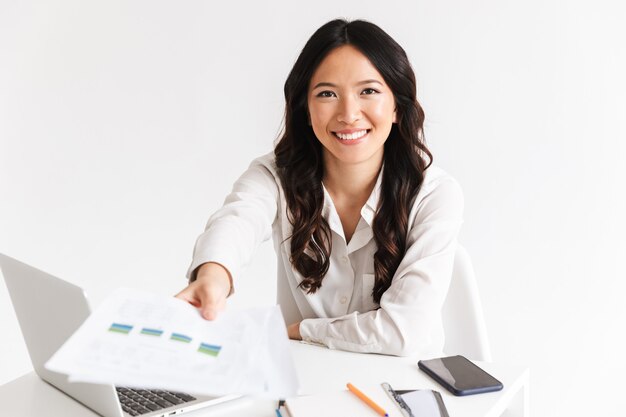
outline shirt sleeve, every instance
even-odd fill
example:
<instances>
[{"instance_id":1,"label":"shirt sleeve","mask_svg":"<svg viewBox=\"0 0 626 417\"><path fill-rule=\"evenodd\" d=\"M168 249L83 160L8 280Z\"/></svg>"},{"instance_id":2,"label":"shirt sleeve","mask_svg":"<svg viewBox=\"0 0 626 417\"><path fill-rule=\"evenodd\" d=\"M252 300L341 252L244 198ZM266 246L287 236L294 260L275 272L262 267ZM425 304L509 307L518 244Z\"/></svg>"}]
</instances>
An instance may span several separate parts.
<instances>
[{"instance_id":1,"label":"shirt sleeve","mask_svg":"<svg viewBox=\"0 0 626 417\"><path fill-rule=\"evenodd\" d=\"M216 262L225 267L231 274L234 281L244 267L249 264L257 248L265 241L269 240L272 234L272 225L277 215L278 185L275 178L267 166L269 162L269 156L254 160L249 167L234 184L231 192L226 198L222 207L209 218L204 232L197 238L194 249L192 262L187 273L187 278L194 279L197 267L207 262Z\"/></svg>"},{"instance_id":2,"label":"shirt sleeve","mask_svg":"<svg viewBox=\"0 0 626 417\"><path fill-rule=\"evenodd\" d=\"M440 353L443 346L441 312L450 282L459 232L462 221L464 203L462 190L454 179L447 177L429 191L416 203L415 218L407 236L407 251L394 276L391 285L382 296L379 309L361 313L356 312L337 318L304 319L299 326L303 340L323 344L331 348L360 352L378 353L402 356L412 355L417 353L426 354Z\"/></svg>"}]
</instances>

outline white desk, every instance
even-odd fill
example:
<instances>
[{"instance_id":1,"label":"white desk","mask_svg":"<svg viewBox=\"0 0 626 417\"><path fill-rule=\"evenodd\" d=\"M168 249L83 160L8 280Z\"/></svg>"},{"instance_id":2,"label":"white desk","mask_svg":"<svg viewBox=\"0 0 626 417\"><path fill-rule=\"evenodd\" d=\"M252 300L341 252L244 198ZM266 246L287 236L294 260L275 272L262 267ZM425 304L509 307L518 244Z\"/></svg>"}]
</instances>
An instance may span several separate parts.
<instances>
[{"instance_id":1,"label":"white desk","mask_svg":"<svg viewBox=\"0 0 626 417\"><path fill-rule=\"evenodd\" d=\"M303 395L333 391L344 390L346 382L353 382L356 386L375 383L388 382L397 390L427 388L439 390L451 417L496 417L504 414L528 417L528 393L529 375L527 369L512 365L477 363L505 385L502 391L466 397L456 397L446 391L417 368L416 359L354 353L331 350L325 348L291 341L292 351ZM3 415L33 417L54 416L75 417L96 417L96 414L40 379L32 372L0 387L0 401L3 405ZM192 417L275 417L276 401L248 398L244 398L186 414Z\"/></svg>"}]
</instances>

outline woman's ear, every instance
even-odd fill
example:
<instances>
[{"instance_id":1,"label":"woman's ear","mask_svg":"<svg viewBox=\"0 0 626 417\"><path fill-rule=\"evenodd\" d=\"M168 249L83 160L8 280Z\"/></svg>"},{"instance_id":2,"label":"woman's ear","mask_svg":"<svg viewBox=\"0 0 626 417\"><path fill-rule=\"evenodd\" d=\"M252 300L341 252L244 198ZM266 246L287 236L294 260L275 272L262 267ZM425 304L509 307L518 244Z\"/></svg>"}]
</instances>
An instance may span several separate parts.
<instances>
[{"instance_id":1,"label":"woman's ear","mask_svg":"<svg viewBox=\"0 0 626 417\"><path fill-rule=\"evenodd\" d=\"M395 108L394 110L392 119L392 123L397 123L397 112Z\"/></svg>"}]
</instances>

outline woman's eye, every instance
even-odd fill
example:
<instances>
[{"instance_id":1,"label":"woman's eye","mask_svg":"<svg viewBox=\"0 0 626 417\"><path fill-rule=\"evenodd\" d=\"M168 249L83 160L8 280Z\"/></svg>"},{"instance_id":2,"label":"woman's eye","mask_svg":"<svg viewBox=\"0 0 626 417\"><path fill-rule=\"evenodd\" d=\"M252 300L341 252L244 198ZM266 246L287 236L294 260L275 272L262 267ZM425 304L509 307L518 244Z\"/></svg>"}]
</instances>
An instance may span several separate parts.
<instances>
[{"instance_id":1,"label":"woman's eye","mask_svg":"<svg viewBox=\"0 0 626 417\"><path fill-rule=\"evenodd\" d=\"M378 91L374 89L370 88L368 88L364 90L363 89L363 93L365 93L365 95L369 95L373 94L378 93Z\"/></svg>"},{"instance_id":2,"label":"woman's eye","mask_svg":"<svg viewBox=\"0 0 626 417\"><path fill-rule=\"evenodd\" d=\"M319 97L326 98L331 97L335 94L331 91L322 91L316 96Z\"/></svg>"}]
</instances>

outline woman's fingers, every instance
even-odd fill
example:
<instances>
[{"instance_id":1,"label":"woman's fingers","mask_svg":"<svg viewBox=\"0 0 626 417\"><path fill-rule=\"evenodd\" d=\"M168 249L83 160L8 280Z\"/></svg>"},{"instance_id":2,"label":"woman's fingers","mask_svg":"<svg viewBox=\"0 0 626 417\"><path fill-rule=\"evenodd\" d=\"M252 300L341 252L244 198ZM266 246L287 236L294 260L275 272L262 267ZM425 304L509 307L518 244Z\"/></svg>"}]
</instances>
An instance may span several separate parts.
<instances>
[{"instance_id":1,"label":"woman's fingers","mask_svg":"<svg viewBox=\"0 0 626 417\"><path fill-rule=\"evenodd\" d=\"M192 285L188 285L188 286L177 294L176 293L175 298L177 298L187 302L192 305L196 307L200 307L200 301L195 297L194 290L191 286Z\"/></svg>"},{"instance_id":2,"label":"woman's fingers","mask_svg":"<svg viewBox=\"0 0 626 417\"><path fill-rule=\"evenodd\" d=\"M198 288L197 295L200 300L200 310L202 317L208 320L213 320L217 317L218 313L224 310L225 306L227 293L225 293L223 288L219 286L205 285Z\"/></svg>"},{"instance_id":3,"label":"woman's fingers","mask_svg":"<svg viewBox=\"0 0 626 417\"><path fill-rule=\"evenodd\" d=\"M207 262L198 267L195 280L179 293L175 297L186 301L199 309L202 317L208 320L214 320L221 311L225 309L226 299L231 291L232 280L227 269L220 264L212 262Z\"/></svg>"},{"instance_id":4,"label":"woman's fingers","mask_svg":"<svg viewBox=\"0 0 626 417\"><path fill-rule=\"evenodd\" d=\"M302 340L302 338L299 330L300 322L297 322L287 326L287 329L288 337L293 340Z\"/></svg>"},{"instance_id":5,"label":"woman's fingers","mask_svg":"<svg viewBox=\"0 0 626 417\"><path fill-rule=\"evenodd\" d=\"M199 309L202 317L208 320L213 320L217 317L219 312L223 311L225 308L228 291L223 285L215 285L215 281L207 280L200 281L198 280L191 283L184 289L175 296L175 297L187 302Z\"/></svg>"}]
</instances>

